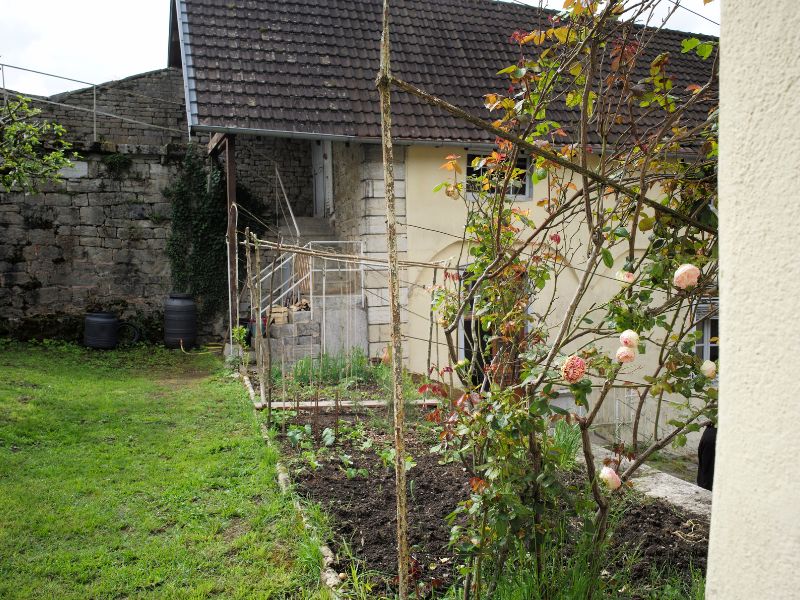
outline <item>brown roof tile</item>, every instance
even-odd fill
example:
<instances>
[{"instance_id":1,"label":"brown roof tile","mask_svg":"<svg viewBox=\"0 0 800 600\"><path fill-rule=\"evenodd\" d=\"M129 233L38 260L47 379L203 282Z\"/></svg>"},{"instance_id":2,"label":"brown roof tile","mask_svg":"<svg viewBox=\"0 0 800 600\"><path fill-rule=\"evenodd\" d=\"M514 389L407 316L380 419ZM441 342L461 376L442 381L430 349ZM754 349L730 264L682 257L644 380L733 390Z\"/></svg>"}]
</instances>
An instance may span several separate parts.
<instances>
[{"instance_id":1,"label":"brown roof tile","mask_svg":"<svg viewBox=\"0 0 800 600\"><path fill-rule=\"evenodd\" d=\"M199 128L213 127L369 138L380 138L378 97L374 82L379 64L381 0L187 0L179 0L186 14L189 37L182 50L192 68L187 83L192 125ZM498 76L496 71L518 60L518 47L508 40L514 30L530 30L545 26L548 13L533 7L490 0L394 0L392 7L392 70L398 77L486 118L482 95L507 88L505 76ZM398 139L450 142L491 142L485 133L403 93L393 94L394 131ZM691 34L671 31L659 32L645 54L650 60L662 51L672 51L670 69L676 78L676 90L707 79L711 65L690 54L680 54L680 42ZM576 112L551 107L549 117L569 128ZM703 120L707 108L698 107L689 117ZM647 76L644 63L641 77Z\"/></svg>"}]
</instances>

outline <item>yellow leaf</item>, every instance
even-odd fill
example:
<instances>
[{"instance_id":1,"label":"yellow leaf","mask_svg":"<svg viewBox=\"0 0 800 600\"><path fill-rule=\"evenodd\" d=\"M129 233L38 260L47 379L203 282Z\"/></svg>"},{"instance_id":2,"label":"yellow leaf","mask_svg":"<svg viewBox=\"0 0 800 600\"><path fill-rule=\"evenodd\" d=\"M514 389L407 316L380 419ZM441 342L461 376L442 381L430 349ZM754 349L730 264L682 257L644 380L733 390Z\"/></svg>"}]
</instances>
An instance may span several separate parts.
<instances>
[{"instance_id":1,"label":"yellow leaf","mask_svg":"<svg viewBox=\"0 0 800 600\"><path fill-rule=\"evenodd\" d=\"M546 33L540 30L538 31L532 31L526 36L522 39L522 44L526 44L532 42L536 45L541 45L544 41L546 37Z\"/></svg>"},{"instance_id":2,"label":"yellow leaf","mask_svg":"<svg viewBox=\"0 0 800 600\"><path fill-rule=\"evenodd\" d=\"M498 94L489 93L484 96L484 102L486 109L493 110L496 106L499 100Z\"/></svg>"},{"instance_id":3,"label":"yellow leaf","mask_svg":"<svg viewBox=\"0 0 800 600\"><path fill-rule=\"evenodd\" d=\"M551 28L548 32L551 36L556 38L561 43L565 43L567 40L568 32L568 28L563 26L558 28Z\"/></svg>"}]
</instances>

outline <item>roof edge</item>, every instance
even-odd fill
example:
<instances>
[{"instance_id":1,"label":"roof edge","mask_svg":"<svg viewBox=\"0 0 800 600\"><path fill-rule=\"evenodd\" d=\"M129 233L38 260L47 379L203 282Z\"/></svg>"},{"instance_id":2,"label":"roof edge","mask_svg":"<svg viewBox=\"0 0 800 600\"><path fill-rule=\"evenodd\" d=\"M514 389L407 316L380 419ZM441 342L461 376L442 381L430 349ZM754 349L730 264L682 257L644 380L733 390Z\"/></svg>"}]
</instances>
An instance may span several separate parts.
<instances>
[{"instance_id":1,"label":"roof edge","mask_svg":"<svg viewBox=\"0 0 800 600\"><path fill-rule=\"evenodd\" d=\"M188 129L191 135L192 128L197 124L197 101L194 89L194 67L191 57L188 18L184 0L174 0L174 8L176 17L175 21L179 38L180 52L180 56L182 65L185 100Z\"/></svg>"},{"instance_id":2,"label":"roof edge","mask_svg":"<svg viewBox=\"0 0 800 600\"><path fill-rule=\"evenodd\" d=\"M326 140L331 141L381 144L381 137L364 137L284 130L275 130L208 125L191 125L192 134L199 132L212 133L222 133L238 135L271 137L289 139ZM427 138L393 138L394 142L401 145L420 144L439 146L468 147L482 147L491 148L495 145L488 141L484 142L461 140L443 140Z\"/></svg>"}]
</instances>

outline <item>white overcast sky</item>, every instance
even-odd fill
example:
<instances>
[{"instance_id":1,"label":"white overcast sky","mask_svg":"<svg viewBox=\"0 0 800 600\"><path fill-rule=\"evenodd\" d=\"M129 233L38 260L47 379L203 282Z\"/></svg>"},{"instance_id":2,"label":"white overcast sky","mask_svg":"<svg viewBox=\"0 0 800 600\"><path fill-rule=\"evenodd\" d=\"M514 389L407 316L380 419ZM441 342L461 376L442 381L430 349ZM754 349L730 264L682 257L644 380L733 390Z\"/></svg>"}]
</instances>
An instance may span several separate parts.
<instances>
[{"instance_id":1,"label":"white overcast sky","mask_svg":"<svg viewBox=\"0 0 800 600\"><path fill-rule=\"evenodd\" d=\"M94 83L99 83L165 67L167 59L168 21L170 0L0 0L0 62ZM29 94L48 95L84 86L57 79L7 68L4 72L6 87ZM668 28L719 35L719 26L682 8L677 10L669 22ZM681 5L703 15L717 24L720 20L720 0L704 5L703 0L680 0ZM563 0L548 0L542 3L557 10L563 6ZM663 0L663 10L674 0ZM524 0L529 4L539 4L539 0ZM663 15L657 15L652 23L656 24Z\"/></svg>"}]
</instances>

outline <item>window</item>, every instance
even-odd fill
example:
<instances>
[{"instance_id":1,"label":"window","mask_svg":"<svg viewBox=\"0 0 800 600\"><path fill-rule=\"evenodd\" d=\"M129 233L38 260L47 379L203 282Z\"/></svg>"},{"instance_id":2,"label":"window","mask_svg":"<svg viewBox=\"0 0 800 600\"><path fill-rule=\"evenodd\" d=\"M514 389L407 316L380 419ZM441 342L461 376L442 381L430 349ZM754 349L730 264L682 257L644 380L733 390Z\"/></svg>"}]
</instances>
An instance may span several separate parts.
<instances>
[{"instance_id":1,"label":"window","mask_svg":"<svg viewBox=\"0 0 800 600\"><path fill-rule=\"evenodd\" d=\"M511 182L508 196L513 199L520 200L525 200L531 197L532 186L530 176L527 171L529 165L528 156L519 156L516 162L516 168L525 171L525 175L520 179ZM467 191L474 194L479 192L479 188L473 180L473 178L481 175L486 169L473 167L473 161L484 157L487 155L474 153L468 153L466 173L467 178L466 187Z\"/></svg>"},{"instance_id":2,"label":"window","mask_svg":"<svg viewBox=\"0 0 800 600\"><path fill-rule=\"evenodd\" d=\"M719 335L718 302L718 298L710 298L699 304L695 316L696 321L703 319L697 326L697 330L701 335L697 340L695 349L697 356L703 360L717 361L719 356Z\"/></svg>"}]
</instances>

